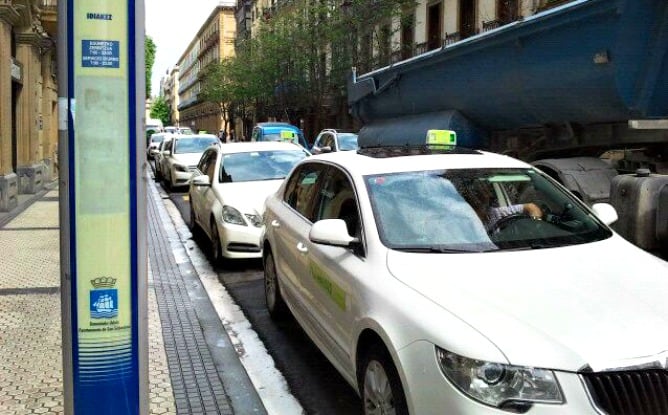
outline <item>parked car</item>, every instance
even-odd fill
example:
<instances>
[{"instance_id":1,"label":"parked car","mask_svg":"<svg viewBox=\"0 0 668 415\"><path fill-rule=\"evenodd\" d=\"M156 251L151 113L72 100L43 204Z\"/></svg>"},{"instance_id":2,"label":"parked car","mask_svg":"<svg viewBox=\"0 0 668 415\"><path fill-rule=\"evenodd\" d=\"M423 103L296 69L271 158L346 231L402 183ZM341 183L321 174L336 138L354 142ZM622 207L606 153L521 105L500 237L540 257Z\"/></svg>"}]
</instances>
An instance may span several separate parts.
<instances>
[{"instance_id":1,"label":"parked car","mask_svg":"<svg viewBox=\"0 0 668 415\"><path fill-rule=\"evenodd\" d=\"M255 125L252 131L251 137L251 141L286 141L286 139L300 145L305 148L310 148L304 136L303 132L297 127L288 123L280 122L262 122Z\"/></svg>"},{"instance_id":2,"label":"parked car","mask_svg":"<svg viewBox=\"0 0 668 415\"><path fill-rule=\"evenodd\" d=\"M347 132L334 129L324 129L317 136L311 149L311 154L319 154L328 152L345 151L358 150L358 145L357 140L358 136L355 132Z\"/></svg>"},{"instance_id":3,"label":"parked car","mask_svg":"<svg viewBox=\"0 0 668 415\"><path fill-rule=\"evenodd\" d=\"M260 240L263 230L262 217L266 196L276 191L283 179L297 162L310 155L307 151L297 144L286 142L240 142L238 143L226 143L206 149L200 161L189 186L190 213L190 225L193 230L197 227L201 228L211 241L213 257L217 262L222 258L260 258L262 252Z\"/></svg>"},{"instance_id":4,"label":"parked car","mask_svg":"<svg viewBox=\"0 0 668 415\"><path fill-rule=\"evenodd\" d=\"M161 161L161 175L168 189L173 189L177 187L187 186L190 179L205 149L212 145L219 143L218 139L215 135L207 134L187 135L183 134L181 135L174 135L165 147Z\"/></svg>"},{"instance_id":5,"label":"parked car","mask_svg":"<svg viewBox=\"0 0 668 415\"><path fill-rule=\"evenodd\" d=\"M361 396L365 413L428 414L491 414L514 413L549 414L596 414L603 398L624 402L630 395L654 404L667 395L668 387L655 379L666 379L668 340L668 263L636 247L608 227L618 216L610 204L595 204L590 208L545 174L530 165L507 156L456 148L398 147L320 154L301 161L266 203L263 259L266 305L272 318L280 319L290 312L317 346ZM529 205L541 208L531 214L520 213ZM478 188L488 190L487 198L474 196ZM506 216L502 211L518 205L517 213Z\"/></svg>"},{"instance_id":6,"label":"parked car","mask_svg":"<svg viewBox=\"0 0 668 415\"><path fill-rule=\"evenodd\" d=\"M166 132L168 132L174 134L194 134L190 127L169 126L167 126L162 129Z\"/></svg>"},{"instance_id":7,"label":"parked car","mask_svg":"<svg viewBox=\"0 0 668 415\"><path fill-rule=\"evenodd\" d=\"M164 159L165 151L168 146L172 136L170 136L163 139L154 155L154 167L155 171L154 175L156 181L162 181L162 166L164 163Z\"/></svg>"},{"instance_id":8,"label":"parked car","mask_svg":"<svg viewBox=\"0 0 668 415\"><path fill-rule=\"evenodd\" d=\"M159 150L160 145L166 138L171 137L171 134L167 132L158 132L160 133L155 133L151 135L149 142L149 146L147 148L147 158L150 160L154 160L156 154Z\"/></svg>"}]
</instances>

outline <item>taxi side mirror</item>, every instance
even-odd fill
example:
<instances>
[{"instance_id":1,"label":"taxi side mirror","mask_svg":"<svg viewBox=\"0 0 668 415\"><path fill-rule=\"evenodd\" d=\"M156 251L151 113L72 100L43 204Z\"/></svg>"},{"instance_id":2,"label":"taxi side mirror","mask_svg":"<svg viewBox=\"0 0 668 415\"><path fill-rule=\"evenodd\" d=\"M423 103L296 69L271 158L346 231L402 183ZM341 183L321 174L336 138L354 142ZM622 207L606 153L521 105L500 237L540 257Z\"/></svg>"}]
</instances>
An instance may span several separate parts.
<instances>
[{"instance_id":1,"label":"taxi side mirror","mask_svg":"<svg viewBox=\"0 0 668 415\"><path fill-rule=\"evenodd\" d=\"M349 235L346 223L343 219L322 219L313 224L309 234L309 238L312 242L321 244L345 247L348 247L352 244L359 242L359 238L353 237Z\"/></svg>"}]
</instances>

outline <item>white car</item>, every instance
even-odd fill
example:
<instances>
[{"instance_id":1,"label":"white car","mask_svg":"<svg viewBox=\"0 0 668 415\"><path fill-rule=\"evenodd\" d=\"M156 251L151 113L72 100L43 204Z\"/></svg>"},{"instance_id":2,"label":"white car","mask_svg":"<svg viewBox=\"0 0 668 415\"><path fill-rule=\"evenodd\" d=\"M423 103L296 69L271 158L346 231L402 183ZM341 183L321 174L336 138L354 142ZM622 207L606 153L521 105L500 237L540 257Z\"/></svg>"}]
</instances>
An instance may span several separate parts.
<instances>
[{"instance_id":1,"label":"white car","mask_svg":"<svg viewBox=\"0 0 668 415\"><path fill-rule=\"evenodd\" d=\"M147 158L150 160L155 160L156 154L158 153L161 143L166 139L171 138L172 134L168 132L161 132L152 134L149 140L149 144L147 148Z\"/></svg>"},{"instance_id":2,"label":"white car","mask_svg":"<svg viewBox=\"0 0 668 415\"><path fill-rule=\"evenodd\" d=\"M612 205L598 203L590 209L560 185L530 165L506 156L477 151L401 147L320 154L300 162L277 192L266 200L264 250L265 298L270 315L277 320L291 313L318 347L361 396L365 414L612 414L667 413L668 379L668 263L630 244L607 226L618 218Z\"/></svg>"},{"instance_id":3,"label":"white car","mask_svg":"<svg viewBox=\"0 0 668 415\"><path fill-rule=\"evenodd\" d=\"M205 149L212 145L219 143L218 139L215 135L207 134L183 135L173 135L171 139L166 145L163 151L161 161L160 174L168 189L172 190L177 187L187 186L190 179Z\"/></svg>"},{"instance_id":4,"label":"white car","mask_svg":"<svg viewBox=\"0 0 668 415\"><path fill-rule=\"evenodd\" d=\"M153 157L155 172L155 181L161 181L163 177L162 176L162 167L164 159L164 155L169 153L165 151L170 143L172 135L164 138L159 145Z\"/></svg>"},{"instance_id":5,"label":"white car","mask_svg":"<svg viewBox=\"0 0 668 415\"><path fill-rule=\"evenodd\" d=\"M346 132L334 129L324 129L317 136L311 149L311 154L319 154L329 152L358 150L358 134L353 132Z\"/></svg>"},{"instance_id":6,"label":"white car","mask_svg":"<svg viewBox=\"0 0 668 415\"><path fill-rule=\"evenodd\" d=\"M261 239L263 231L262 217L265 199L277 190L284 178L295 164L311 154L299 145L288 142L241 142L237 143L226 143L208 149L204 152L190 183L189 192L191 230L200 227L212 242L212 253L215 261L219 261L223 258L235 259L240 258L262 258Z\"/></svg>"}]
</instances>

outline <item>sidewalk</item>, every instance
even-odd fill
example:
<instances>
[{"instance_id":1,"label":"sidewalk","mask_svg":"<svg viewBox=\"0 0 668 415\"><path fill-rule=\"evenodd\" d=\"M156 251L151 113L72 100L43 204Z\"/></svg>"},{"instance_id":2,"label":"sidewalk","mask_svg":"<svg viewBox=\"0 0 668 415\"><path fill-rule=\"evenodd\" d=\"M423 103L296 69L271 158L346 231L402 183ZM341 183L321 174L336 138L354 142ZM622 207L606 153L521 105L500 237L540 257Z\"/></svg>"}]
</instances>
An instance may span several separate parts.
<instances>
[{"instance_id":1,"label":"sidewalk","mask_svg":"<svg viewBox=\"0 0 668 415\"><path fill-rule=\"evenodd\" d=\"M263 414L267 413L240 360L188 256L176 258L174 245L180 243L154 185L149 181L147 203L148 280L149 410L150 414ZM59 230L59 190L55 181L37 195L20 195L19 207L8 213L0 214L0 414L64 414L63 396L61 330L60 306Z\"/></svg>"}]
</instances>

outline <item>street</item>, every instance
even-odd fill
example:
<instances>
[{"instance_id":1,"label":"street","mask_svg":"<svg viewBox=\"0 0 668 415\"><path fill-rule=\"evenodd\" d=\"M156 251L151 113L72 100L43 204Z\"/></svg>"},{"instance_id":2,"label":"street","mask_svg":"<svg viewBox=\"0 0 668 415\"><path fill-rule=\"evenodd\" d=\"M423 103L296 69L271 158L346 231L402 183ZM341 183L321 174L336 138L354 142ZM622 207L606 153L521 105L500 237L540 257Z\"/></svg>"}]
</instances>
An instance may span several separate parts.
<instances>
[{"instance_id":1,"label":"street","mask_svg":"<svg viewBox=\"0 0 668 415\"><path fill-rule=\"evenodd\" d=\"M292 393L308 414L353 414L362 413L360 400L355 392L310 340L294 319L278 324L271 319L265 305L262 263L258 260L240 260L213 266L218 278L239 306L275 362L276 367L284 376ZM161 190L169 195L169 199L163 199L167 203L172 202L182 216L184 222L188 222L190 217L187 188L181 188L170 192L162 186ZM193 236L194 244L210 259L210 247L206 236L197 230Z\"/></svg>"}]
</instances>

